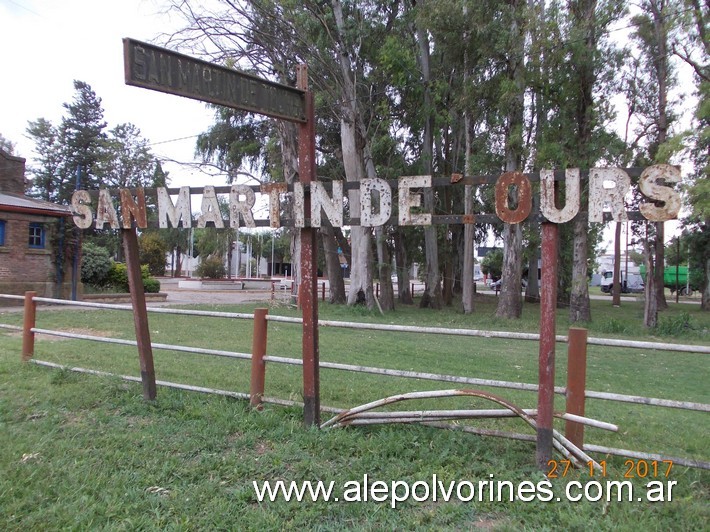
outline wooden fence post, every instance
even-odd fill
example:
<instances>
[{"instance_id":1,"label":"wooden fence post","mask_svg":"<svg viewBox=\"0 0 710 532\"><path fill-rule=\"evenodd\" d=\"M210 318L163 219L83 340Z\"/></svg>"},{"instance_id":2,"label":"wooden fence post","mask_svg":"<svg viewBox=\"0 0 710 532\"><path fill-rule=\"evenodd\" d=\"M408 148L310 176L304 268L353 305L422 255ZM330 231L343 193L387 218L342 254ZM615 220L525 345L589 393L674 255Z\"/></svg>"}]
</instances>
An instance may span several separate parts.
<instances>
[{"instance_id":1,"label":"wooden fence post","mask_svg":"<svg viewBox=\"0 0 710 532\"><path fill-rule=\"evenodd\" d=\"M566 413L585 416L586 361L587 355L587 342L588 330L581 328L570 328L569 331L566 400ZM573 421L565 421L565 436L576 446L583 450L584 438L584 425Z\"/></svg>"},{"instance_id":2,"label":"wooden fence post","mask_svg":"<svg viewBox=\"0 0 710 532\"><path fill-rule=\"evenodd\" d=\"M266 353L267 337L267 330L268 324L267 319L268 309L264 308L257 308L254 312L254 319L251 367L250 398L250 406L257 409L261 409L265 385L265 366L264 357Z\"/></svg>"},{"instance_id":3,"label":"wooden fence post","mask_svg":"<svg viewBox=\"0 0 710 532\"><path fill-rule=\"evenodd\" d=\"M34 290L25 292L23 329L22 352L22 361L28 361L33 357L34 351L35 334L32 331L36 324L36 303L34 300L37 294Z\"/></svg>"}]
</instances>

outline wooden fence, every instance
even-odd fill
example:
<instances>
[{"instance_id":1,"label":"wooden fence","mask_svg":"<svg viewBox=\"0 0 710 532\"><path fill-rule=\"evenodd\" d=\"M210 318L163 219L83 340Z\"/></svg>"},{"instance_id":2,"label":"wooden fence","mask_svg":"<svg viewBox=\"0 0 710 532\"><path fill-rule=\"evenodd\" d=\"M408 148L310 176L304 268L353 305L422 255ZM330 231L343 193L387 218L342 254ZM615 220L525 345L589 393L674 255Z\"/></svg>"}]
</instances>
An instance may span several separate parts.
<instances>
[{"instance_id":1,"label":"wooden fence","mask_svg":"<svg viewBox=\"0 0 710 532\"><path fill-rule=\"evenodd\" d=\"M588 338L586 329L570 328L568 336L556 336L556 342L568 344L568 373L566 387L555 387L554 392L566 397L566 411L558 416L566 420L564 436L582 450L642 459L657 460L671 460L679 465L710 469L710 462L688 458L664 457L656 453L639 452L584 443L585 406L587 398L704 412L710 412L710 404L597 391L586 389L586 357L587 345L596 345L705 354L710 354L710 347L596 338ZM250 391L237 392L157 380L152 385L220 395L249 400L253 408L261 408L263 402L287 406L303 406L299 402L268 396L266 392L267 364L303 365L302 360L266 354L269 322L301 325L302 318L269 315L267 309L256 309L253 314L151 307L147 311L152 313L249 320L253 320L252 352L248 353L156 343L151 343L152 349L166 350L247 360L251 361ZM126 375L120 375L79 367L71 367L34 359L35 334L39 334L136 347L138 341L36 328L37 303L89 308L134 311L132 306L37 297L33 291L24 296L0 294L0 299L19 300L24 302L23 327L0 324L0 328L22 332L22 359L43 366L102 376L116 376L127 381L142 382L142 378ZM451 383L462 385L530 391L538 392L537 384L392 369L321 361L320 368L342 371ZM539 342L539 334L465 329L457 329L319 320L319 327L340 328L432 335L496 338ZM535 436L459 425L459 429L483 435L535 441ZM323 412L340 413L345 412L341 408L321 406ZM429 419L428 425L444 428L452 427ZM534 416L535 411L525 411ZM507 416L502 411L498 417Z\"/></svg>"}]
</instances>

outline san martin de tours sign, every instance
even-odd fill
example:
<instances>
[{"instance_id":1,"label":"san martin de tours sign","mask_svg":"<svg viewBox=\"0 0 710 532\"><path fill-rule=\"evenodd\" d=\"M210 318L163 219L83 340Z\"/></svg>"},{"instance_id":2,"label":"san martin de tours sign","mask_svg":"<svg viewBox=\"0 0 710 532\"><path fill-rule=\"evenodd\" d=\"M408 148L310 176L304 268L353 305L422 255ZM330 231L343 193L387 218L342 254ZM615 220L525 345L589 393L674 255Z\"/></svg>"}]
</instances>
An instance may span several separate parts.
<instances>
[{"instance_id":1,"label":"san martin de tours sign","mask_svg":"<svg viewBox=\"0 0 710 532\"><path fill-rule=\"evenodd\" d=\"M97 229L114 228L148 227L146 212L146 191L157 198L158 227L245 227L268 226L275 228L288 225L299 228L308 227L356 225L375 227L390 223L402 225L429 225L437 222L437 217L421 208L421 191L434 185L431 175L402 177L396 181L397 214L393 217L393 182L380 179L364 179L358 183L330 182L294 183L291 187L273 183L259 186L235 185L228 187L205 186L198 189L183 187L177 189L157 188L151 191L140 189L120 189L117 194L120 209L116 208L112 193L107 189L100 189L95 206L89 191L77 190L72 197L73 220L79 228L88 228L93 224ZM648 221L663 221L676 218L680 208L680 194L671 187L680 181L680 170L673 166L661 164L648 167L639 174L637 187L648 201L640 203L639 211ZM617 168L595 168L589 170L588 214L590 222L603 222L606 210L612 221L625 221L627 217L624 199L631 187L631 179L627 171ZM567 169L564 173L565 205L558 208L555 199L555 172L547 170L539 172L540 190L540 213L544 220L559 224L572 220L580 210L580 169ZM496 215L505 223L519 223L527 218L532 210L531 179L524 173L508 172L495 179ZM358 193L360 217L345 219L345 190ZM254 220L253 211L258 194L265 194L269 207L269 221ZM289 218L282 224L281 213L286 193L292 195ZM223 220L218 199L221 194L228 197L229 219ZM509 186L516 186L519 192L517 205L510 206L507 199ZM451 223L457 218L462 223L475 223L476 215L443 218L442 223ZM192 194L201 194L200 211L193 215ZM459 176L451 181L458 184L472 183L472 179ZM310 195L310 212L306 212L304 197Z\"/></svg>"},{"instance_id":2,"label":"san martin de tours sign","mask_svg":"<svg viewBox=\"0 0 710 532\"><path fill-rule=\"evenodd\" d=\"M401 177L397 182L380 179L364 179L356 183L330 182L296 182L292 185L273 183L258 186L236 185L221 187L136 189L100 190L94 206L90 192L83 190L75 191L72 201L74 223L81 228L114 228L148 227L145 195L152 195L157 205L159 227L246 227L269 226L275 229L284 225L300 228L308 227L356 225L374 227L386 224L425 225L440 223L471 223L490 220L491 216L470 213L443 216L423 211L420 192L426 188L454 185L495 184L496 216L506 223L520 223L532 213L532 179L540 182L539 212L544 219L558 224L568 222L581 210L580 169L566 169L563 174L547 171L527 175L519 172L508 172L496 178L479 178L454 175L449 181L427 175ZM284 85L129 38L124 38L124 78L127 84L257 113L301 124L308 124L306 91ZM631 187L630 173L639 169L597 168L584 172L588 182L588 213L590 222L602 222L605 218L617 221L627 220L624 198ZM680 195L671 187L681 179L678 168L667 165L654 165L636 174L639 190L649 201L639 205L639 212L649 221L662 221L676 218L680 208ZM257 200L256 194L266 195L269 207L269 220L254 220L253 210ZM564 207L557 208L555 180L564 181ZM218 198L228 196L229 218L223 221ZM292 195L286 219L281 221L282 201L287 193ZM511 185L518 189L518 204L510 206L508 200ZM200 211L193 216L192 195L201 195ZM393 198L395 190L397 211L395 216ZM347 192L350 202L346 207L344 197ZM118 197L119 210L114 203L114 196ZM352 217L345 220L346 209Z\"/></svg>"}]
</instances>

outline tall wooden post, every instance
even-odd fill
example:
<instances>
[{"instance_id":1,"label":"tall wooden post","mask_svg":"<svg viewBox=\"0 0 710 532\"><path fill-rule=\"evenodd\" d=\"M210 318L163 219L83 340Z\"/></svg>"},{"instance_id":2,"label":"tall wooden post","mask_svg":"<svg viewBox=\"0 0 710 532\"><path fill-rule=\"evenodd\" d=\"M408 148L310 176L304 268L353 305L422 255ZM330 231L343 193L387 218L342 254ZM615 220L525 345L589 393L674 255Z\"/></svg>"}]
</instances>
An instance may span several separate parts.
<instances>
[{"instance_id":1,"label":"tall wooden post","mask_svg":"<svg viewBox=\"0 0 710 532\"><path fill-rule=\"evenodd\" d=\"M36 291L25 291L23 323L22 350L22 361L28 361L33 357L34 351L35 335L32 331L36 324L36 303L33 298L37 295Z\"/></svg>"},{"instance_id":2,"label":"tall wooden post","mask_svg":"<svg viewBox=\"0 0 710 532\"><path fill-rule=\"evenodd\" d=\"M155 374L151 342L148 322L146 302L140 267L137 236L135 227L130 229L121 229L128 276L129 286L133 310L136 338L140 363L141 378L143 386L143 396L145 400L155 400L157 395Z\"/></svg>"},{"instance_id":3,"label":"tall wooden post","mask_svg":"<svg viewBox=\"0 0 710 532\"><path fill-rule=\"evenodd\" d=\"M587 344L588 330L583 328L570 328L568 335L568 355L566 401L566 413L585 416L586 361L587 357ZM566 421L565 428L565 436L576 446L583 450L584 438L584 425L573 421Z\"/></svg>"},{"instance_id":4,"label":"tall wooden post","mask_svg":"<svg viewBox=\"0 0 710 532\"><path fill-rule=\"evenodd\" d=\"M267 321L268 309L264 308L256 308L254 312L254 318L251 367L250 396L250 406L257 409L261 409L265 386L265 366L264 357L266 354L268 322Z\"/></svg>"},{"instance_id":5,"label":"tall wooden post","mask_svg":"<svg viewBox=\"0 0 710 532\"><path fill-rule=\"evenodd\" d=\"M556 223L542 222L542 261L541 284L540 325L538 410L537 419L537 442L536 451L537 465L540 470L547 470L548 462L552 456L555 365L556 317L558 254L557 250L558 240L558 227Z\"/></svg>"},{"instance_id":6,"label":"tall wooden post","mask_svg":"<svg viewBox=\"0 0 710 532\"><path fill-rule=\"evenodd\" d=\"M304 421L305 426L320 426L319 363L318 312L316 230L310 226L300 230L301 248L301 283L299 287L300 303L303 319L303 331L302 346L303 368ZM305 92L306 122L299 126L299 181L306 185L316 180L315 161L315 131L313 95L308 89L308 65L298 65L297 70L297 87ZM306 217L310 218L311 203L309 187L305 187L304 206Z\"/></svg>"}]
</instances>

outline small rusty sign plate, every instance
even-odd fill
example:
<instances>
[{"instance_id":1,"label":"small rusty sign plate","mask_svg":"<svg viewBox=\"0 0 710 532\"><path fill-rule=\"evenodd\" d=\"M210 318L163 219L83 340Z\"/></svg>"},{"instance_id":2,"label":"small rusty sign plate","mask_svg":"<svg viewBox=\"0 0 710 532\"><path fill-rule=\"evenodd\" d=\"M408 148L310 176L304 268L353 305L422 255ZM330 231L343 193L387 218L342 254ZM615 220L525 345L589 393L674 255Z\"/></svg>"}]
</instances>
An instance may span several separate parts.
<instances>
[{"instance_id":1,"label":"small rusty sign plate","mask_svg":"<svg viewBox=\"0 0 710 532\"><path fill-rule=\"evenodd\" d=\"M305 92L301 90L194 58L163 48L128 38L123 38L125 84L177 95L299 123L306 123L305 106Z\"/></svg>"}]
</instances>

